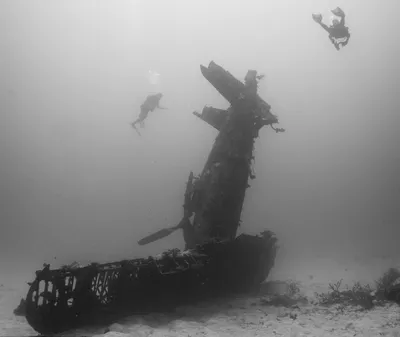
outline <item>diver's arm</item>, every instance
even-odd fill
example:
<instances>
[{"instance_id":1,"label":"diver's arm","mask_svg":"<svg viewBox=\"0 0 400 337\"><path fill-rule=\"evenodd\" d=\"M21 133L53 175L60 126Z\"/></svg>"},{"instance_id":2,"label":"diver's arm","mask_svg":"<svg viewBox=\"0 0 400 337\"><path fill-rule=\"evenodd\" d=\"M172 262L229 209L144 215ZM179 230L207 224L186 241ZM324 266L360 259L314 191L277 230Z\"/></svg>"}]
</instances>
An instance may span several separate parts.
<instances>
[{"instance_id":1,"label":"diver's arm","mask_svg":"<svg viewBox=\"0 0 400 337\"><path fill-rule=\"evenodd\" d=\"M321 22L319 22L320 26L329 33L330 33L330 28L325 24Z\"/></svg>"},{"instance_id":2,"label":"diver's arm","mask_svg":"<svg viewBox=\"0 0 400 337\"><path fill-rule=\"evenodd\" d=\"M161 109L168 109L166 107L160 106L160 102L158 100L156 108Z\"/></svg>"},{"instance_id":3,"label":"diver's arm","mask_svg":"<svg viewBox=\"0 0 400 337\"><path fill-rule=\"evenodd\" d=\"M329 34L329 38L334 46L335 46L336 49L339 50L339 46L335 39L330 35Z\"/></svg>"}]
</instances>

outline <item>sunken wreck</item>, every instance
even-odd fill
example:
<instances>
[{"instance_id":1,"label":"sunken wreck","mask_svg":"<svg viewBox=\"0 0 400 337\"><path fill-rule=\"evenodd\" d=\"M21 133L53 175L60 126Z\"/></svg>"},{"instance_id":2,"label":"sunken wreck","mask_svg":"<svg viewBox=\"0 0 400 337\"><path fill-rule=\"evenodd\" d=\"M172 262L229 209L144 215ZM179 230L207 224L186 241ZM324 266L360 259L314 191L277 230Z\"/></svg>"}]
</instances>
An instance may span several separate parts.
<instances>
[{"instance_id":1,"label":"sunken wreck","mask_svg":"<svg viewBox=\"0 0 400 337\"><path fill-rule=\"evenodd\" d=\"M269 229L256 236L246 235L237 235L246 190L249 186L249 179L255 179L252 170L254 143L260 129L268 125L277 132L285 130L272 127L279 121L271 112L271 107L257 93L258 80L262 78L253 70L249 70L243 82L237 79L212 61L208 67L201 66L201 73L230 104L228 111L206 106L201 113L193 114L219 131L202 172L197 176L190 172L184 196L183 216L177 226L163 229L142 239L138 243L142 245L158 240L177 230L182 230L185 243L185 251L174 249L155 256L102 264L94 263L84 266L74 264L57 269L50 269L50 265L44 265L43 269L36 272L36 278L30 285L25 301L25 315L29 324L39 333L50 334L97 324L107 324L126 316L130 315L172 310L181 304L193 304L198 300L230 293L253 291L265 280L274 264L277 247L277 238Z\"/></svg>"}]
</instances>

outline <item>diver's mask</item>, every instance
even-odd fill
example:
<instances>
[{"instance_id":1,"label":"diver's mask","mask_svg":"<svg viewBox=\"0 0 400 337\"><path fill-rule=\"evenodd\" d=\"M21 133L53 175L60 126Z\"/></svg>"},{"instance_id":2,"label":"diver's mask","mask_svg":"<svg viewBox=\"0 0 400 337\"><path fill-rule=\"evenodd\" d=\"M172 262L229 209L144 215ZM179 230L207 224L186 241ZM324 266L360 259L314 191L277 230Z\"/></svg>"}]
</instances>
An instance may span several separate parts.
<instances>
[{"instance_id":1,"label":"diver's mask","mask_svg":"<svg viewBox=\"0 0 400 337\"><path fill-rule=\"evenodd\" d=\"M331 20L333 28L334 27L338 26L340 22L337 18L333 17Z\"/></svg>"}]
</instances>

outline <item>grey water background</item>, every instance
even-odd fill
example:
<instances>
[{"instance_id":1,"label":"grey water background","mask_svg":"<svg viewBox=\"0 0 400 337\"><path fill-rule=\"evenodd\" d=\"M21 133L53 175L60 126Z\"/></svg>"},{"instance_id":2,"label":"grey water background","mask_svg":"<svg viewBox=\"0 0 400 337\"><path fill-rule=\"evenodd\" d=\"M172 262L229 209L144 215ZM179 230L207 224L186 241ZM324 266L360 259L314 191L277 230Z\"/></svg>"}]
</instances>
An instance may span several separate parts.
<instances>
[{"instance_id":1,"label":"grey water background","mask_svg":"<svg viewBox=\"0 0 400 337\"><path fill-rule=\"evenodd\" d=\"M200 174L217 132L191 114L207 104L225 109L229 105L201 75L199 65L213 60L242 80L248 69L255 69L266 75L258 92L271 106L287 133L275 134L269 127L262 130L256 142L255 180L247 192L240 232L255 233L269 228L277 233L281 243L281 253L288 257L325 256L371 257L399 256L400 184L400 108L400 38L397 26L399 4L397 0L345 1L299 0L261 1L161 0L131 1L71 0L67 1L41 0L1 0L0 5L0 267L3 278L14 273L33 272L44 262L58 264L75 261L109 261L155 254L169 248L183 248L182 234L178 232L163 240L141 248L136 241L149 233L180 221L186 179L191 170ZM336 5L345 10L352 37L346 48L337 53L322 29L311 18L311 12L322 12L326 21ZM136 118L141 102L153 90L164 92L162 103L170 109L151 112L140 139L127 124ZM146 75L151 68L161 73L159 85L150 84Z\"/></svg>"}]
</instances>

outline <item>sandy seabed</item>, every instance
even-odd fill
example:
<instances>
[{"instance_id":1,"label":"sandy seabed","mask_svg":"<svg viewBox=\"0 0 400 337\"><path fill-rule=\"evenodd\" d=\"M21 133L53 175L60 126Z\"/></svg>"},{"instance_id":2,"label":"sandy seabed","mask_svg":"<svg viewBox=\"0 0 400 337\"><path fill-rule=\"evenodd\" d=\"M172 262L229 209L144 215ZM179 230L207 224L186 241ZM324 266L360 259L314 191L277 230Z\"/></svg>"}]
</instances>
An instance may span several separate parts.
<instances>
[{"instance_id":1,"label":"sandy seabed","mask_svg":"<svg viewBox=\"0 0 400 337\"><path fill-rule=\"evenodd\" d=\"M316 298L315 293L327 292L329 285L343 279L342 284L351 286L355 282L368 283L372 285L389 267L400 267L400 259L379 258L364 260L334 259L323 258L277 260L276 265L268 280L294 280L299 283L300 293L308 299L308 303L302 302L290 307L266 305L263 300L265 293L255 296L207 302L191 307L180 307L173 313L130 317L117 322L110 327L111 331L104 333L107 326L69 332L60 335L67 336L78 336L163 337L182 336L186 337L229 336L289 336L293 337L308 336L400 336L400 307L396 304L389 304L364 311L350 307L342 310L336 306L324 307L313 303ZM27 323L24 317L15 317L12 312L27 290L16 286L30 280L14 280L8 275L6 284L0 276L0 283L4 282L0 288L0 336L33 336L38 334Z\"/></svg>"}]
</instances>

